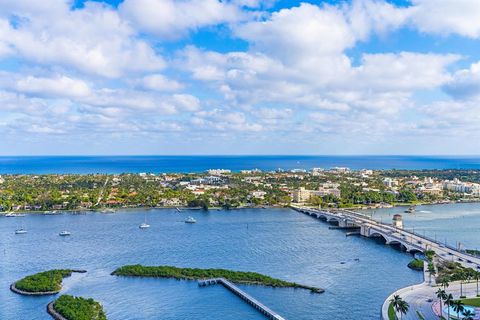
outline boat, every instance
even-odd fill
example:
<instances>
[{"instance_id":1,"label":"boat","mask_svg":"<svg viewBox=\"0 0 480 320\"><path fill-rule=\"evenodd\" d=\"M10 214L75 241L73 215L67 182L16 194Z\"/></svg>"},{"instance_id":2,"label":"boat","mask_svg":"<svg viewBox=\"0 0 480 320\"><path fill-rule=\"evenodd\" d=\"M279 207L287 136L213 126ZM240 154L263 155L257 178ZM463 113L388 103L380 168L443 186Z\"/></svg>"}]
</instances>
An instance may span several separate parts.
<instances>
[{"instance_id":1,"label":"boat","mask_svg":"<svg viewBox=\"0 0 480 320\"><path fill-rule=\"evenodd\" d=\"M191 224L196 223L196 221L193 217L189 216L185 221L185 223L187 223Z\"/></svg>"},{"instance_id":2,"label":"boat","mask_svg":"<svg viewBox=\"0 0 480 320\"><path fill-rule=\"evenodd\" d=\"M99 212L103 213L107 213L105 214L111 213L113 213L117 212L113 209L109 208L105 209L104 209Z\"/></svg>"},{"instance_id":3,"label":"boat","mask_svg":"<svg viewBox=\"0 0 480 320\"><path fill-rule=\"evenodd\" d=\"M17 213L19 214L17 214L13 212L7 212L5 215L5 217L23 217L27 216L24 214Z\"/></svg>"},{"instance_id":4,"label":"boat","mask_svg":"<svg viewBox=\"0 0 480 320\"><path fill-rule=\"evenodd\" d=\"M141 229L146 229L150 227L150 225L144 222L145 223L140 224L139 227Z\"/></svg>"},{"instance_id":5,"label":"boat","mask_svg":"<svg viewBox=\"0 0 480 320\"><path fill-rule=\"evenodd\" d=\"M177 212L181 212L181 210L177 207L175 208Z\"/></svg>"},{"instance_id":6,"label":"boat","mask_svg":"<svg viewBox=\"0 0 480 320\"><path fill-rule=\"evenodd\" d=\"M415 213L416 209L415 206L410 206L406 211L405 209L405 213Z\"/></svg>"},{"instance_id":7,"label":"boat","mask_svg":"<svg viewBox=\"0 0 480 320\"><path fill-rule=\"evenodd\" d=\"M65 237L66 236L70 236L71 234L72 233L66 230L63 231L62 230L59 234L59 236Z\"/></svg>"},{"instance_id":8,"label":"boat","mask_svg":"<svg viewBox=\"0 0 480 320\"><path fill-rule=\"evenodd\" d=\"M15 234L26 234L27 232L27 230L23 228L21 228L16 230L15 229Z\"/></svg>"},{"instance_id":9,"label":"boat","mask_svg":"<svg viewBox=\"0 0 480 320\"><path fill-rule=\"evenodd\" d=\"M139 226L140 229L146 229L150 227L150 226L147 222L146 216L146 212L145 215L144 222L141 224Z\"/></svg>"}]
</instances>

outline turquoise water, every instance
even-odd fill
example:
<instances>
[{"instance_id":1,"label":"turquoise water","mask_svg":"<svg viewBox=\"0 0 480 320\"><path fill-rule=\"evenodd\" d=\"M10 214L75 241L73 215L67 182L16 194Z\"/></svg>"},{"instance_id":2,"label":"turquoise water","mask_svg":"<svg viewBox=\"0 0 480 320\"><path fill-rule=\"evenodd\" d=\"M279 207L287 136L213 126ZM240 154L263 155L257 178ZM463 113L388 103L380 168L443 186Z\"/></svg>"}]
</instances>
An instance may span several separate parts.
<instances>
[{"instance_id":1,"label":"turquoise water","mask_svg":"<svg viewBox=\"0 0 480 320\"><path fill-rule=\"evenodd\" d=\"M119 173L128 172L132 173L145 172L159 173L164 172L202 172L209 169L221 168L236 171L244 169L252 169L256 168L269 171L281 168L288 170L296 168L310 169L314 167L328 168L338 166L344 166L353 169L459 169L480 169L480 157L476 156L298 156L271 155L273 156L69 156L40 156L32 157L10 156L0 157L0 174L57 173Z\"/></svg>"},{"instance_id":2,"label":"turquoise water","mask_svg":"<svg viewBox=\"0 0 480 320\"><path fill-rule=\"evenodd\" d=\"M379 318L381 304L389 293L401 287L421 281L421 274L405 267L412 257L390 247L366 238L346 237L343 230L328 230L328 224L289 209L245 210L201 212L195 211L178 213L174 210L148 210L148 220L152 228L142 231L137 227L144 219L143 211L125 211L110 215L95 213L84 215L36 216L31 214L25 218L0 218L0 319L49 319L44 306L55 297L24 297L9 292L9 284L26 275L53 268L79 268L88 270L87 274L78 274L66 280L63 293L92 297L102 303L110 319L264 319L262 315L221 286L199 288L196 282L154 279L131 279L109 276L115 268L127 264L170 265L207 268L212 267L259 272L283 279L325 288L325 294L312 294L306 290L271 288L256 286L240 286L245 291L288 319L337 319L340 313L342 319L370 320ZM28 230L27 235L15 235L14 231L22 222ZM60 238L57 233L66 228L72 232L72 237ZM191 214L198 222L192 226L182 221Z\"/></svg>"}]
</instances>

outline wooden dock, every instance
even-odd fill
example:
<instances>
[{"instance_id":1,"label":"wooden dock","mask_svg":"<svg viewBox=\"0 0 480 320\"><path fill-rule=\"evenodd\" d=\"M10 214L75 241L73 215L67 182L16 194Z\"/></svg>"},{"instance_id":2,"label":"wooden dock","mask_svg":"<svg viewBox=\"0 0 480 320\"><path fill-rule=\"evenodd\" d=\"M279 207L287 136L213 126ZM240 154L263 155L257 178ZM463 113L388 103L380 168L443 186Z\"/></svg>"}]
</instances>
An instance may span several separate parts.
<instances>
[{"instance_id":1,"label":"wooden dock","mask_svg":"<svg viewBox=\"0 0 480 320\"><path fill-rule=\"evenodd\" d=\"M220 284L235 294L266 316L268 319L279 320L286 320L284 318L260 302L239 288L231 282L224 278L214 278L212 279L199 280L198 283L199 286L207 286L211 285Z\"/></svg>"}]
</instances>

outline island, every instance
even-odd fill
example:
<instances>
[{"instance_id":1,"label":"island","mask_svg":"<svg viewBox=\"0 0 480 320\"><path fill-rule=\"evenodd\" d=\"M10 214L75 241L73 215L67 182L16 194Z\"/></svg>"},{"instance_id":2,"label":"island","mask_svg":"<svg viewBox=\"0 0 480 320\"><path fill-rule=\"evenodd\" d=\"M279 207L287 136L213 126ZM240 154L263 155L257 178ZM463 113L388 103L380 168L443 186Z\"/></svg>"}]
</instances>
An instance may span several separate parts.
<instances>
[{"instance_id":1,"label":"island","mask_svg":"<svg viewBox=\"0 0 480 320\"><path fill-rule=\"evenodd\" d=\"M223 269L208 269L186 268L180 268L172 266L154 266L132 265L128 265L119 268L112 272L111 275L130 277L142 277L165 278L170 278L182 280L198 280L210 278L223 278L235 283L253 285L260 285L272 287L296 288L307 289L314 293L323 293L324 289L319 288L273 278L268 276L253 272L248 272L234 271Z\"/></svg>"},{"instance_id":2,"label":"island","mask_svg":"<svg viewBox=\"0 0 480 320\"><path fill-rule=\"evenodd\" d=\"M11 285L10 288L15 293L23 295L53 295L58 293L62 288L62 283L63 279L70 276L74 272L83 273L87 271L83 270L63 269L54 269L52 270L46 271L31 275L27 276Z\"/></svg>"},{"instance_id":3,"label":"island","mask_svg":"<svg viewBox=\"0 0 480 320\"><path fill-rule=\"evenodd\" d=\"M68 295L62 295L55 301L48 304L47 311L54 319L59 320L106 320L107 318L105 313L101 304L90 298L76 297Z\"/></svg>"}]
</instances>

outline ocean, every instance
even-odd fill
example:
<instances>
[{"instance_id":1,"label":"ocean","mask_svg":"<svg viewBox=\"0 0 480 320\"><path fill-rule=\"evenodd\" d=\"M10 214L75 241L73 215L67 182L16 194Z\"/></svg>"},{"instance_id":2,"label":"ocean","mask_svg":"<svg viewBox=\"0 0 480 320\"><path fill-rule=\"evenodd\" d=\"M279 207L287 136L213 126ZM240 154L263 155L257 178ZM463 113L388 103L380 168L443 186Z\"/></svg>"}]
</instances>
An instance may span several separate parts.
<instances>
[{"instance_id":1,"label":"ocean","mask_svg":"<svg viewBox=\"0 0 480 320\"><path fill-rule=\"evenodd\" d=\"M337 167L347 167L354 169L480 169L480 156L326 156L280 155L262 156L255 155L251 156L4 156L0 157L0 174L34 174L67 173L76 174L99 173L110 174L147 172L152 173L193 172L202 172L209 169L228 169L235 171L246 169L259 169L265 171L272 171L280 168L286 170L297 169L310 169L316 167L326 168Z\"/></svg>"}]
</instances>

